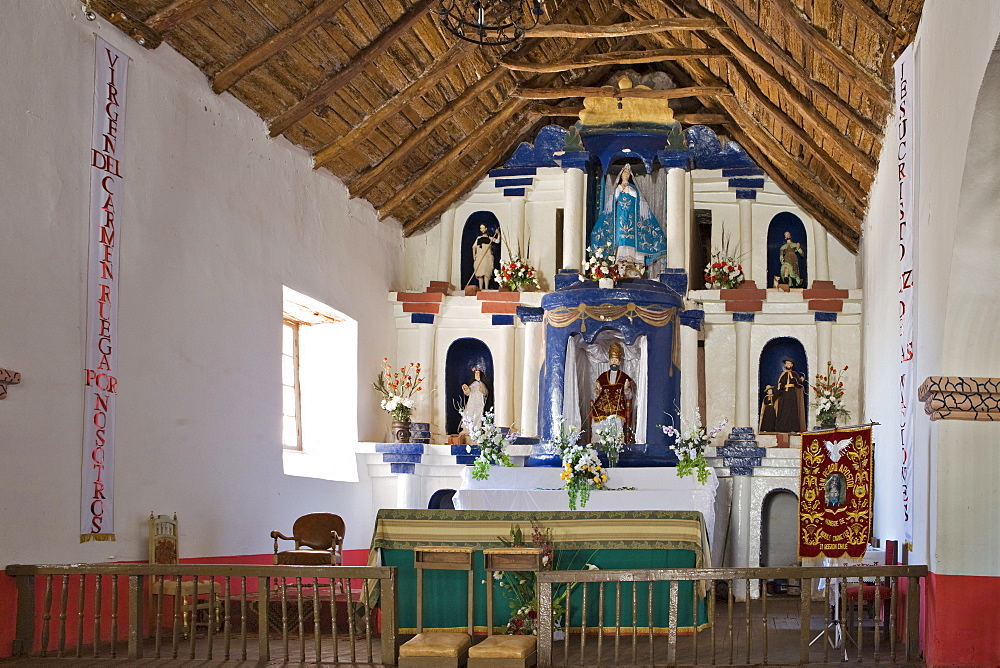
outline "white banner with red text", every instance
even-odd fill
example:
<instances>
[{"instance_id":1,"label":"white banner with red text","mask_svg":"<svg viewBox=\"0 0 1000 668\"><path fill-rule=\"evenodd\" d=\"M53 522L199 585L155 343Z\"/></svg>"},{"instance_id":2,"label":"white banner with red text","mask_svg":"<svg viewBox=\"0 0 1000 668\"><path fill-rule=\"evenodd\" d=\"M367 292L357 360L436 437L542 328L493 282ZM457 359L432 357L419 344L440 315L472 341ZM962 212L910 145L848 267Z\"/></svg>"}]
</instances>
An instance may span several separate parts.
<instances>
[{"instance_id":1,"label":"white banner with red text","mask_svg":"<svg viewBox=\"0 0 1000 668\"><path fill-rule=\"evenodd\" d=\"M897 134L898 221L900 250L899 310L900 316L900 444L902 461L900 473L904 534L906 542L913 542L913 448L914 428L918 413L915 344L917 233L918 220L915 193L917 158L916 142L917 138L915 86L915 64L914 45L910 44L898 58L895 65L895 115Z\"/></svg>"},{"instance_id":2,"label":"white banner with red text","mask_svg":"<svg viewBox=\"0 0 1000 668\"><path fill-rule=\"evenodd\" d=\"M123 178L122 163L128 57L97 36L96 43L95 86L92 146L88 158L91 176L86 342L85 361L85 408L82 473L81 542L92 540L114 540L114 487L115 411L117 388L117 332L120 223L119 213L123 200Z\"/></svg>"}]
</instances>

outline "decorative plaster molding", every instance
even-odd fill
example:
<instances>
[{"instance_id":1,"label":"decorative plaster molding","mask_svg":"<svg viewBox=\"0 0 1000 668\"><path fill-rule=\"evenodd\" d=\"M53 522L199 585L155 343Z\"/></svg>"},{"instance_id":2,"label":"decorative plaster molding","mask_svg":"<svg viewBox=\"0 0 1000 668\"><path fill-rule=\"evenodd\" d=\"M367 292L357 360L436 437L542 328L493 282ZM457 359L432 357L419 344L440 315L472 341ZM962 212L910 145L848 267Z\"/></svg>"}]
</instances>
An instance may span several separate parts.
<instances>
[{"instance_id":1,"label":"decorative plaster molding","mask_svg":"<svg viewBox=\"0 0 1000 668\"><path fill-rule=\"evenodd\" d=\"M21 380L21 373L6 369L0 368L0 400L6 398L7 394L7 385L18 384Z\"/></svg>"},{"instance_id":2,"label":"decorative plaster molding","mask_svg":"<svg viewBox=\"0 0 1000 668\"><path fill-rule=\"evenodd\" d=\"M932 421L944 419L979 421L1000 421L1000 378L952 377L927 377L918 390L918 399L924 403L924 410Z\"/></svg>"}]
</instances>

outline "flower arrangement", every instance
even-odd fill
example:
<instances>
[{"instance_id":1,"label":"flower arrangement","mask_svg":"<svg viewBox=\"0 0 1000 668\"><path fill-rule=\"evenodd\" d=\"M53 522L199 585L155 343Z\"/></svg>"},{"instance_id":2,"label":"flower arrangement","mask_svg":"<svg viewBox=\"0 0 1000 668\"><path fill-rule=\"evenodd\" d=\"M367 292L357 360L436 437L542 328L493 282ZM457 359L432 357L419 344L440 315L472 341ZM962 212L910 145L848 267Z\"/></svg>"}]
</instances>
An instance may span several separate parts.
<instances>
[{"instance_id":1,"label":"flower arrangement","mask_svg":"<svg viewBox=\"0 0 1000 668\"><path fill-rule=\"evenodd\" d=\"M844 406L844 391L842 379L842 374L849 369L846 365L840 370L833 366L832 362L828 361L826 374L816 374L816 383L811 386L817 398L816 411L816 417L820 425L827 426L836 424L838 418L849 419L850 413Z\"/></svg>"},{"instance_id":2,"label":"flower arrangement","mask_svg":"<svg viewBox=\"0 0 1000 668\"><path fill-rule=\"evenodd\" d=\"M585 507L592 489L607 489L606 484L608 478L602 466L597 452L592 446L578 443L579 433L575 427L566 427L563 417L559 415L555 422L555 436L552 443L563 462L563 470L559 476L564 482L564 488L568 493L570 510L576 510L579 502L580 509Z\"/></svg>"},{"instance_id":3,"label":"flower arrangement","mask_svg":"<svg viewBox=\"0 0 1000 668\"><path fill-rule=\"evenodd\" d=\"M700 411L696 411L696 418L694 424L682 432L671 426L662 426L663 432L667 435L674 438L674 443L669 446L678 455L677 476L682 477L696 473L698 481L703 484L707 481L709 474L708 464L704 454L704 449L711 444L711 440L721 432L729 420L724 417L716 426L709 430L702 426L701 421ZM682 417L682 428L685 423Z\"/></svg>"},{"instance_id":4,"label":"flower arrangement","mask_svg":"<svg viewBox=\"0 0 1000 668\"><path fill-rule=\"evenodd\" d=\"M711 289L726 289L735 288L744 282L745 278L741 265L737 262L736 258L722 251L714 251L710 262L705 266L704 277L706 285Z\"/></svg>"},{"instance_id":5,"label":"flower arrangement","mask_svg":"<svg viewBox=\"0 0 1000 668\"><path fill-rule=\"evenodd\" d=\"M513 466L508 455L503 451L519 435L515 432L503 433L500 427L495 425L493 411L488 411L483 416L481 426L475 427L469 419L463 417L462 424L468 431L470 438L480 450L480 454L475 458L472 474L473 478L481 480L489 479L491 465ZM471 451L471 446L467 446L467 452Z\"/></svg>"},{"instance_id":6,"label":"flower arrangement","mask_svg":"<svg viewBox=\"0 0 1000 668\"><path fill-rule=\"evenodd\" d=\"M536 271L532 266L517 256L502 265L494 272L496 281L503 287L513 290L520 290L525 287L538 287Z\"/></svg>"},{"instance_id":7,"label":"flower arrangement","mask_svg":"<svg viewBox=\"0 0 1000 668\"><path fill-rule=\"evenodd\" d=\"M394 371L387 358L383 358L382 362L384 367L373 384L374 389L383 395L381 407L392 415L393 420L399 422L409 422L414 406L413 394L422 389L421 364L411 362L402 367L398 371Z\"/></svg>"},{"instance_id":8,"label":"flower arrangement","mask_svg":"<svg viewBox=\"0 0 1000 668\"><path fill-rule=\"evenodd\" d=\"M597 247L587 246L588 258L582 265L581 280L599 280L603 278L610 278L616 281L621 277L616 259L616 249L612 244L608 243L603 246Z\"/></svg>"},{"instance_id":9,"label":"flower arrangement","mask_svg":"<svg viewBox=\"0 0 1000 668\"><path fill-rule=\"evenodd\" d=\"M537 635L538 603L535 572L527 572L497 571L493 576L499 586L510 593L509 605L512 611L505 633L513 635ZM552 529L533 525L531 535L530 546L542 549L542 570L571 570L579 562L578 551L567 560L567 567L561 569L557 561ZM565 600L576 583L554 583L553 588L552 615L555 628L559 626L565 614ZM499 538L507 547L525 547L524 534L519 526L515 525L510 528L510 538ZM585 562L582 567L590 570L597 569L595 565Z\"/></svg>"},{"instance_id":10,"label":"flower arrangement","mask_svg":"<svg viewBox=\"0 0 1000 668\"><path fill-rule=\"evenodd\" d=\"M614 468L617 464L622 449L624 445L625 437L619 421L615 419L609 419L593 427L594 434L597 438L598 449L606 454L610 468Z\"/></svg>"}]
</instances>

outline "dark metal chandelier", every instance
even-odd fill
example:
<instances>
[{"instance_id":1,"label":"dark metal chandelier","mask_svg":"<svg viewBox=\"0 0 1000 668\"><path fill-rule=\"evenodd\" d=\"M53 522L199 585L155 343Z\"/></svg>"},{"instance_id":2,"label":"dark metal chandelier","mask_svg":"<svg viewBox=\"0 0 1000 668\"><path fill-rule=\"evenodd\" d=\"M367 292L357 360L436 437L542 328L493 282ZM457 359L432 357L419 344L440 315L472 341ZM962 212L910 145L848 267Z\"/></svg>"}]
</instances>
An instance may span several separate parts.
<instances>
[{"instance_id":1,"label":"dark metal chandelier","mask_svg":"<svg viewBox=\"0 0 1000 668\"><path fill-rule=\"evenodd\" d=\"M537 25L539 18L543 13L543 0L441 0L438 8L433 11L439 15L442 25L450 32L461 39L481 45L492 46L506 45L521 39L525 31Z\"/></svg>"}]
</instances>

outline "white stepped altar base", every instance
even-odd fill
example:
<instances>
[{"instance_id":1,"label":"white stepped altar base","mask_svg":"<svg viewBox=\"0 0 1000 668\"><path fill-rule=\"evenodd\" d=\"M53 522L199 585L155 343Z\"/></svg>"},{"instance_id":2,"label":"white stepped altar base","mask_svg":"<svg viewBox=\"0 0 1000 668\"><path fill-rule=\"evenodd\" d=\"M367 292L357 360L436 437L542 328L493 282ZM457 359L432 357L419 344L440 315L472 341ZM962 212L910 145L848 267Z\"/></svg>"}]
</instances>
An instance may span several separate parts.
<instances>
[{"instance_id":1,"label":"white stepped altar base","mask_svg":"<svg viewBox=\"0 0 1000 668\"><path fill-rule=\"evenodd\" d=\"M678 477L674 467L644 467L640 468L614 468L606 470L609 477L608 485L615 487L634 487L634 490L620 490L592 491L586 507L580 509L591 511L616 510L693 510L702 512L709 538L714 536L715 518L715 500L719 482L714 470L710 470L708 479L703 486L694 476ZM462 470L462 483L453 500L457 510L531 511L568 510L568 498L560 476L562 469L557 467L491 467L489 480L477 480L472 478L470 466Z\"/></svg>"}]
</instances>

